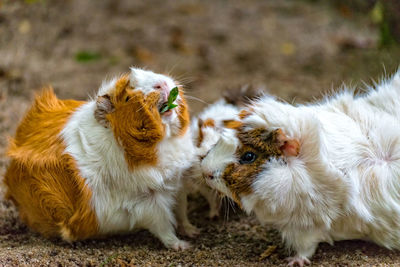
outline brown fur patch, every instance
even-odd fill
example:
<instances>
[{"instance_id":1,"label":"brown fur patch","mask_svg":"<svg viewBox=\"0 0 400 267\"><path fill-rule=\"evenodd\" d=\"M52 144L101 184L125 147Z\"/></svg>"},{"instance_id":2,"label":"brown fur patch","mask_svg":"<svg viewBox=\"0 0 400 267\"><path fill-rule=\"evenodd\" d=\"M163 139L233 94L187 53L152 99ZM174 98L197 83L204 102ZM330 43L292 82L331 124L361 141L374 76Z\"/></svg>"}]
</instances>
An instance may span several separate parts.
<instances>
[{"instance_id":1,"label":"brown fur patch","mask_svg":"<svg viewBox=\"0 0 400 267\"><path fill-rule=\"evenodd\" d=\"M91 192L80 175L75 162L71 156L64 154L65 146L59 134L68 119L83 102L71 100L58 100L51 89L47 89L37 96L32 107L27 113L18 128L15 137L11 142L8 153L12 160L10 165L5 175L4 182L7 187L7 196L18 206L21 219L31 228L47 237L61 237L67 241L72 241L96 236L98 232L98 225L96 216L90 205Z\"/></svg>"},{"instance_id":2,"label":"brown fur patch","mask_svg":"<svg viewBox=\"0 0 400 267\"><path fill-rule=\"evenodd\" d=\"M278 139L279 130L277 130L270 132L263 128L259 128L248 132L244 132L239 129L238 136L242 144L242 146L236 152L236 156L239 158L247 152L251 152L257 155L256 161L248 164L232 163L226 167L222 177L228 187L232 193L233 197L236 202L240 203L239 199L241 195L246 195L251 193L251 186L257 174L261 172L264 165L271 157L279 157L283 154L280 149L280 143Z\"/></svg>"},{"instance_id":3,"label":"brown fur patch","mask_svg":"<svg viewBox=\"0 0 400 267\"><path fill-rule=\"evenodd\" d=\"M198 135L197 142L196 146L199 147L200 147L203 141L204 137L203 130L202 132L203 121L200 119L198 119Z\"/></svg>"},{"instance_id":4,"label":"brown fur patch","mask_svg":"<svg viewBox=\"0 0 400 267\"><path fill-rule=\"evenodd\" d=\"M266 155L271 155L278 156L282 155L280 148L281 144L281 140L279 138L283 130L279 129L273 131L269 131L263 128L258 128L250 131L243 131L239 130L238 135L239 140L245 145L248 145L252 147Z\"/></svg>"}]
</instances>

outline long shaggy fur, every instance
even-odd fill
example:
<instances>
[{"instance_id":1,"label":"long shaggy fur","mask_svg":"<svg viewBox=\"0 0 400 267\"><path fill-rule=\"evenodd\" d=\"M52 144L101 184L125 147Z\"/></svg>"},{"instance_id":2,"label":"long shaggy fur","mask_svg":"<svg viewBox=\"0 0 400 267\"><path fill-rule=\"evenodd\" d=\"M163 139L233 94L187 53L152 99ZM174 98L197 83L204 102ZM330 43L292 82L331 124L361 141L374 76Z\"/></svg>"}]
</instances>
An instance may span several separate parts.
<instances>
[{"instance_id":1,"label":"long shaggy fur","mask_svg":"<svg viewBox=\"0 0 400 267\"><path fill-rule=\"evenodd\" d=\"M11 142L9 153L12 161L4 180L8 190L7 194L18 206L22 220L33 229L47 236L60 237L68 241L80 240L115 233L128 232L138 228L148 229L168 247L176 249L185 249L189 245L176 237L174 227L176 223L173 211L181 186L181 173L191 165L194 155L194 148L189 129L189 116L185 100L182 92L175 102L179 105L167 115L160 115L159 108L176 84L170 77L138 69L131 69L130 73L102 84L96 99L86 102L80 102L72 100L58 100L51 90L44 91L36 100L18 128L15 138Z\"/></svg>"},{"instance_id":2,"label":"long shaggy fur","mask_svg":"<svg viewBox=\"0 0 400 267\"><path fill-rule=\"evenodd\" d=\"M261 128L270 131L279 129L285 133L287 140L297 140L292 144L299 144L299 153L295 155L272 157L261 166L261 170L252 178L250 194L242 194L239 200L244 209L249 213L254 212L262 223L271 224L280 230L287 245L297 253L292 262L304 264L312 256L319 242L331 243L335 240L352 239L366 239L390 249L400 249L400 91L400 71L392 77L364 95L355 97L352 93L345 91L320 103L303 106L295 106L277 101L273 97L266 96L252 103L242 117L240 130L249 132ZM238 139L237 133L227 132L202 162L203 171L214 173L214 179L208 183L228 195L233 195L228 185L223 179L223 173L230 164L239 165L237 152L244 146Z\"/></svg>"}]
</instances>

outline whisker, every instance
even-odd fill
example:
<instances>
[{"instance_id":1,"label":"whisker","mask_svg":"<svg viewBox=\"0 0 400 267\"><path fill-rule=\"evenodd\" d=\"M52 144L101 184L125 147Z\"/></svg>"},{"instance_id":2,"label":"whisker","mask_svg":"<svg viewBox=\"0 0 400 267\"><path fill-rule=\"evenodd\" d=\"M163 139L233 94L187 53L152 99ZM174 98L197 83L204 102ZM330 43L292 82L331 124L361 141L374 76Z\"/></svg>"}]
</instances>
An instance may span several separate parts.
<instances>
[{"instance_id":1,"label":"whisker","mask_svg":"<svg viewBox=\"0 0 400 267\"><path fill-rule=\"evenodd\" d=\"M142 107L141 107L135 111L137 112L141 111L144 107L143 105Z\"/></svg>"},{"instance_id":2,"label":"whisker","mask_svg":"<svg viewBox=\"0 0 400 267\"><path fill-rule=\"evenodd\" d=\"M195 81L197 79L193 76L184 76L187 74L184 74L180 75L177 79L179 82L190 83Z\"/></svg>"},{"instance_id":3,"label":"whisker","mask_svg":"<svg viewBox=\"0 0 400 267\"><path fill-rule=\"evenodd\" d=\"M227 222L229 218L229 200L227 197L224 197L224 203L225 203L228 201L228 204L225 204L224 204L225 212L224 223L228 223Z\"/></svg>"},{"instance_id":4,"label":"whisker","mask_svg":"<svg viewBox=\"0 0 400 267\"><path fill-rule=\"evenodd\" d=\"M175 69L180 63L181 62L175 62L168 71L166 69L165 73L166 72L168 76L174 76L172 75L171 75Z\"/></svg>"},{"instance_id":5,"label":"whisker","mask_svg":"<svg viewBox=\"0 0 400 267\"><path fill-rule=\"evenodd\" d=\"M236 213L235 207L234 206L234 202L229 198L228 197L230 207L231 207L234 213Z\"/></svg>"},{"instance_id":6,"label":"whisker","mask_svg":"<svg viewBox=\"0 0 400 267\"><path fill-rule=\"evenodd\" d=\"M210 105L211 104L197 97L192 96L188 95L185 95L185 96L187 99L196 100L204 104Z\"/></svg>"}]
</instances>

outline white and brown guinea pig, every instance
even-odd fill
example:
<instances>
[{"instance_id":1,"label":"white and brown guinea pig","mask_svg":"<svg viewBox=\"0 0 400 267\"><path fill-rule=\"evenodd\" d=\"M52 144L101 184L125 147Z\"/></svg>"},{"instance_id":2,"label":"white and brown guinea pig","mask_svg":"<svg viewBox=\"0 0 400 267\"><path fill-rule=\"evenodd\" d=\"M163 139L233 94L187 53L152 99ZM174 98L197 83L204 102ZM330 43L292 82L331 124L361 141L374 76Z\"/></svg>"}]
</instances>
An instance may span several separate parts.
<instances>
[{"instance_id":1,"label":"white and brown guinea pig","mask_svg":"<svg viewBox=\"0 0 400 267\"><path fill-rule=\"evenodd\" d=\"M204 181L200 165L200 161L216 143L219 139L224 128L239 120L239 114L240 108L244 108L251 101L262 95L263 87L255 87L247 85L239 87L235 87L228 89L223 92L223 98L205 108L200 114L193 118L191 125L191 129L193 137L193 141L196 147L196 159L190 169L184 175L184 193L194 193L199 192L207 201L210 207L209 218L213 219L218 217L221 203L221 199L216 191L208 186ZM197 235L200 231L188 221L187 208L180 208L177 215L180 225L185 226L183 230L190 231L183 233L189 236ZM186 196L182 193L180 202L182 207L187 207Z\"/></svg>"},{"instance_id":2,"label":"white and brown guinea pig","mask_svg":"<svg viewBox=\"0 0 400 267\"><path fill-rule=\"evenodd\" d=\"M162 241L165 246L176 250L188 248L188 243L177 238L174 227L176 222L173 210L176 200L176 195L181 185L181 173L191 165L195 150L189 128L189 115L181 86L169 77L140 69L131 68L130 73L103 83L98 92L96 99L85 102L57 99L51 89L44 90L37 98L19 126L8 153L12 160L4 178L4 182L8 189L7 196L14 201L19 210L21 219L31 228L47 237L59 237L70 242L109 234L129 232L138 228L147 229ZM173 110L160 114L159 109L167 101L171 88L180 87L180 94L175 102L178 106Z\"/></svg>"},{"instance_id":3,"label":"white and brown guinea pig","mask_svg":"<svg viewBox=\"0 0 400 267\"><path fill-rule=\"evenodd\" d=\"M282 236L288 247L297 253L290 261L290 265L302 265L308 262L320 242L332 243L337 240L356 239L369 240L390 249L400 249L400 71L390 79L384 81L364 95L355 97L352 91L346 90L319 103L302 106L296 106L280 102L271 97L266 96L255 102L240 114L241 119L235 129L226 129L217 143L202 161L201 166L208 184L233 199L249 213L254 212L262 223L269 224L280 230Z\"/></svg>"}]
</instances>

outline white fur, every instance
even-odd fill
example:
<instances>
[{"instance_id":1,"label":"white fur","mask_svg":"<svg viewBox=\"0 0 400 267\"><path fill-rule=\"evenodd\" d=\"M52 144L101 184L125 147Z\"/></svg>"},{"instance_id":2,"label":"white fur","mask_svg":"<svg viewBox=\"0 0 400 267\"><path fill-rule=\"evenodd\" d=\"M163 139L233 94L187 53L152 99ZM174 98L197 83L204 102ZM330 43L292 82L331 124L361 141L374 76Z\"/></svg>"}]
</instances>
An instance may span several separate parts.
<instances>
[{"instance_id":1,"label":"white fur","mask_svg":"<svg viewBox=\"0 0 400 267\"><path fill-rule=\"evenodd\" d=\"M198 120L207 121L205 120L211 119L215 122L215 127L207 127L203 128L203 140L200 147L198 148L198 152L199 156L204 156L218 140L224 128L223 122L229 120L238 120L239 108L233 105L226 103L226 100L221 99L208 107L195 118L194 117L193 121L191 125L194 140L197 140L199 132L198 125Z\"/></svg>"},{"instance_id":2,"label":"white fur","mask_svg":"<svg viewBox=\"0 0 400 267\"><path fill-rule=\"evenodd\" d=\"M70 119L61 133L66 145L66 153L70 154L76 161L81 175L85 180L92 193L92 205L96 213L101 234L128 232L138 228L146 228L155 235L168 247L172 247L176 249L185 248L186 244L177 238L174 230L175 220L172 209L175 203L175 196L180 187L180 178L183 171L191 165L195 151L191 138L191 132L187 131L183 136L173 136L171 131L167 132L167 136L158 144L158 162L156 166L147 167L143 166L130 171L125 160L123 150L114 137L111 129L105 128L96 121L94 114L96 107L96 101L90 101L78 109ZM162 79L168 82L170 89L176 86L171 79L165 76L142 70L132 69L130 78L143 92L147 93L153 90L153 83ZM115 85L116 79L108 83L103 83L98 95L104 95ZM174 111L173 115L165 125L169 127L180 124Z\"/></svg>"},{"instance_id":3,"label":"white fur","mask_svg":"<svg viewBox=\"0 0 400 267\"><path fill-rule=\"evenodd\" d=\"M219 212L221 200L216 191L205 184L202 172L200 166L200 158L205 156L210 149L219 139L223 130L223 122L226 120L237 120L239 111L238 107L226 103L226 101L222 99L212 104L192 120L191 127L193 138L193 143L198 145L196 148L196 159L191 167L184 175L183 183L185 190L183 190L185 194L180 194L179 198L180 206L181 208L177 210L177 220L182 227L181 231L188 236L194 236L200 232L195 226L190 223L187 214L187 198L186 194L199 192L207 200L210 207L209 218L214 218L219 216ZM205 121L209 119L213 119L215 125L212 127L202 127L203 141L198 146L199 132L199 120Z\"/></svg>"},{"instance_id":4,"label":"white fur","mask_svg":"<svg viewBox=\"0 0 400 267\"><path fill-rule=\"evenodd\" d=\"M271 224L281 231L283 237L289 247L297 252L295 260L305 261L312 256L319 242L330 242L346 239L364 239L371 240L384 247L400 249L400 71L393 78L383 82L365 95L357 97L345 91L318 104L297 107L277 101L267 96L252 104L252 114L243 120L246 129L262 128L271 129L281 128L289 139L296 139L300 141L300 154L295 157L288 157L283 161L278 159L267 162L252 184L252 194L241 197L241 203L247 212L254 212L262 223ZM226 150L227 146L236 142L222 138L202 162L203 171L215 173L213 183L218 183L228 190L220 177L228 163L236 162L234 149ZM220 157L225 152L224 160Z\"/></svg>"}]
</instances>

